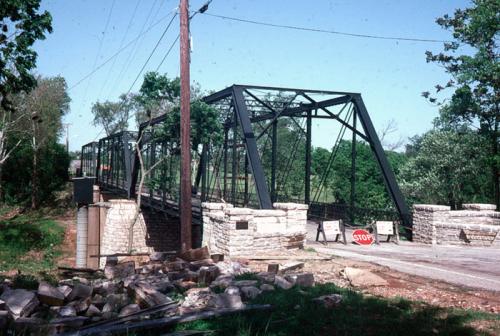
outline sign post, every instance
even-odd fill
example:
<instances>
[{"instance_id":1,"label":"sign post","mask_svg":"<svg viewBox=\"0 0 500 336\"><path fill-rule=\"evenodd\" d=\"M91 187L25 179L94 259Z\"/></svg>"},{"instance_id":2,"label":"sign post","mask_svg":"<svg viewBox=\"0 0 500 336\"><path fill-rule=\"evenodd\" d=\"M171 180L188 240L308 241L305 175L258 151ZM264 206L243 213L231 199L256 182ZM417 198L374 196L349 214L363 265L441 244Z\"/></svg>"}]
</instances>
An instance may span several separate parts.
<instances>
[{"instance_id":1,"label":"sign post","mask_svg":"<svg viewBox=\"0 0 500 336\"><path fill-rule=\"evenodd\" d=\"M399 244L399 238L398 227L397 222L389 221L376 221L374 225L375 240L377 245L379 244L379 235L387 235L387 242L389 242L393 237L394 239L394 243Z\"/></svg>"},{"instance_id":2,"label":"sign post","mask_svg":"<svg viewBox=\"0 0 500 336\"><path fill-rule=\"evenodd\" d=\"M324 243L327 244L328 242L326 235L335 235L335 239L334 242L338 242L340 236L342 236L342 242L344 245L347 243L345 233L345 227L342 220L335 220L333 221L321 221L318 225L316 239L316 241L319 241L319 237L320 233L322 234Z\"/></svg>"}]
</instances>

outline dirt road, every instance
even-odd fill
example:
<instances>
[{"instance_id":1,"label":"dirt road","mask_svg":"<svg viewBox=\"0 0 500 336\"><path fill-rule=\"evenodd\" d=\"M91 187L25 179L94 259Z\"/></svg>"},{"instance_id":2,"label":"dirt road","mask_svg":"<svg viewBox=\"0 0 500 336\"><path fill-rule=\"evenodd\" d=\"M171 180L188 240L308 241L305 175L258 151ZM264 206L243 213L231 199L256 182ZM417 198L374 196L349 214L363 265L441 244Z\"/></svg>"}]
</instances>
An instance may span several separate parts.
<instances>
[{"instance_id":1,"label":"dirt road","mask_svg":"<svg viewBox=\"0 0 500 336\"><path fill-rule=\"evenodd\" d=\"M485 248L477 247L442 246L438 245L434 246L407 242L402 242L398 245L391 243L383 243L379 245L361 246L351 243L351 232L347 231L348 244L344 245L340 243L330 243L324 245L315 241L317 225L311 221L308 225L308 244L319 252L351 259L369 262L388 267L397 271L443 281L453 284L474 288L484 289L492 291L498 291L500 297L500 248L496 247Z\"/></svg>"}]
</instances>

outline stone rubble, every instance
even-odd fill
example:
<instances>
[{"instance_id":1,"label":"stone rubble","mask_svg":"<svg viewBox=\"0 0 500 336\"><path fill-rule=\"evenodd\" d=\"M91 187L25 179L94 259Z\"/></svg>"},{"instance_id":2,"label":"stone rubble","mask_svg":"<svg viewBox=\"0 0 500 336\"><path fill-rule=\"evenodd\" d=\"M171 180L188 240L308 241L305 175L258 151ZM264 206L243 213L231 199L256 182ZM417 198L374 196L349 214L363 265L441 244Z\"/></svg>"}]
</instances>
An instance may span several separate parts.
<instances>
[{"instance_id":1,"label":"stone rubble","mask_svg":"<svg viewBox=\"0 0 500 336\"><path fill-rule=\"evenodd\" d=\"M253 273L244 260L224 260L223 256L219 255L212 259L206 248L192 250L177 257L156 251L151 256L149 262L138 265L133 261L117 262L116 258L110 258L103 271L97 271L87 278L81 277L60 280L57 285L41 281L37 290L11 289L12 281L6 280L0 286L0 330L45 325L54 332L66 331L109 319L127 317L131 314L140 314L141 310L167 307L153 317L170 316L212 309L227 308L239 309L245 307L245 303L256 298L264 292L274 291L276 288L289 289L295 285L302 286L313 286L315 277L310 273L287 274L282 276L267 272Z\"/></svg>"}]
</instances>

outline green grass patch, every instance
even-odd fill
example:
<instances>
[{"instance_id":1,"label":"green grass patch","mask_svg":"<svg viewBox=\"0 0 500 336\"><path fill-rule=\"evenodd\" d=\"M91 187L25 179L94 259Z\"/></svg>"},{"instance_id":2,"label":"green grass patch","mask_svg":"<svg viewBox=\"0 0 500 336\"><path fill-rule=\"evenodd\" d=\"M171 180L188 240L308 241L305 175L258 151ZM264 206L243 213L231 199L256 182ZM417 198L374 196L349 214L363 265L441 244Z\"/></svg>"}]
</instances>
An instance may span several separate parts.
<instances>
[{"instance_id":1,"label":"green grass patch","mask_svg":"<svg viewBox=\"0 0 500 336\"><path fill-rule=\"evenodd\" d=\"M253 272L248 272L246 273L242 273L235 276L235 280L237 281L244 280L259 280L257 273Z\"/></svg>"},{"instance_id":2,"label":"green grass patch","mask_svg":"<svg viewBox=\"0 0 500 336\"><path fill-rule=\"evenodd\" d=\"M440 308L402 299L384 299L372 297L366 297L359 293L349 290L339 288L332 284L324 284L309 288L294 288L288 291L280 290L264 293L252 302L257 304L271 304L276 308L271 312L262 312L256 311L227 317L189 323L177 326L175 330L213 330L215 335L268 335L272 336L299 335L307 336L316 335L452 335L481 335L469 323L477 320L486 321L493 321L497 318L493 314L481 313L470 311ZM337 307L328 309L311 300L317 297L334 293L343 295L343 302ZM495 335L496 329L491 335Z\"/></svg>"},{"instance_id":3,"label":"green grass patch","mask_svg":"<svg viewBox=\"0 0 500 336\"><path fill-rule=\"evenodd\" d=\"M16 269L24 273L35 273L48 270L54 267L55 259L60 255L59 246L62 242L64 238L64 228L53 220L43 217L38 214L21 214L11 218L0 221L0 272Z\"/></svg>"}]
</instances>

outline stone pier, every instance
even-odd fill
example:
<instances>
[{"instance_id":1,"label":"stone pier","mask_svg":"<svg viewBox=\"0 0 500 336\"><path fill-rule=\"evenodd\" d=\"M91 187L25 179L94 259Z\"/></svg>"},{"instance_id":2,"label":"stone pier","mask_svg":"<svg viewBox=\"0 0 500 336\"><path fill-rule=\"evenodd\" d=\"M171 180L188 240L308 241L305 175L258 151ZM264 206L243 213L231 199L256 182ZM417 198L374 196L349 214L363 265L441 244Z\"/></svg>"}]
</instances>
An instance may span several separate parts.
<instances>
[{"instance_id":1,"label":"stone pier","mask_svg":"<svg viewBox=\"0 0 500 336\"><path fill-rule=\"evenodd\" d=\"M455 245L486 246L500 246L500 212L495 211L496 206L488 204L463 204L463 210L451 210L449 206L419 204L413 206L413 241L418 242L432 244Z\"/></svg>"},{"instance_id":2,"label":"stone pier","mask_svg":"<svg viewBox=\"0 0 500 336\"><path fill-rule=\"evenodd\" d=\"M202 203L203 217L203 236L202 245L209 247L211 253L220 253L230 256L247 256L279 250L285 250L304 247L306 239L307 205L291 203L275 203L272 210L263 209L237 208L225 203Z\"/></svg>"}]
</instances>

